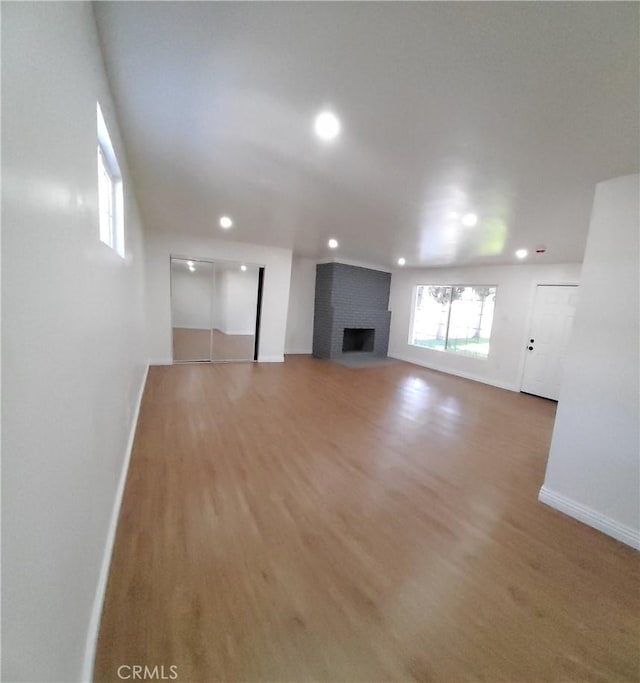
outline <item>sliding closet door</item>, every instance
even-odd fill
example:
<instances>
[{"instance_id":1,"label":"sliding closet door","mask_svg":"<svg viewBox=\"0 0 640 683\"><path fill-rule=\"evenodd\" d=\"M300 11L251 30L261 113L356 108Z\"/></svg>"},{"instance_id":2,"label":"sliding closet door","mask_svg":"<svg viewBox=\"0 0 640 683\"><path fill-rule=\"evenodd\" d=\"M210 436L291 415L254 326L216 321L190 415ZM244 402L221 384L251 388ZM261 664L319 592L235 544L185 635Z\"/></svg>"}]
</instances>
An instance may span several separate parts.
<instances>
[{"instance_id":1,"label":"sliding closet door","mask_svg":"<svg viewBox=\"0 0 640 683\"><path fill-rule=\"evenodd\" d=\"M259 267L237 263L215 263L213 283L213 301L211 361L245 361L254 359L254 351L256 324L256 314L258 302L258 285Z\"/></svg>"},{"instance_id":2,"label":"sliding closet door","mask_svg":"<svg viewBox=\"0 0 640 683\"><path fill-rule=\"evenodd\" d=\"M213 296L214 264L210 262L171 258L171 299L173 346L173 360L178 361L209 361L211 357Z\"/></svg>"}]
</instances>

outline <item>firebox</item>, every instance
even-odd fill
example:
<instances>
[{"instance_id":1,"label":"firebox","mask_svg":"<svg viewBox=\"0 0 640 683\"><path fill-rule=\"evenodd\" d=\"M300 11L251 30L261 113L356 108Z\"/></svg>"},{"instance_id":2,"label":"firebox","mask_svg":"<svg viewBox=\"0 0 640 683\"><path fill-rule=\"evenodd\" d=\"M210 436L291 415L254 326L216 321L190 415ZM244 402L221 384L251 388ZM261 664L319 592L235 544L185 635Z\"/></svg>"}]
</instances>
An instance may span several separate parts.
<instances>
[{"instance_id":1,"label":"firebox","mask_svg":"<svg viewBox=\"0 0 640 683\"><path fill-rule=\"evenodd\" d=\"M374 348L375 333L375 329L371 328L344 328L342 352L373 352Z\"/></svg>"}]
</instances>

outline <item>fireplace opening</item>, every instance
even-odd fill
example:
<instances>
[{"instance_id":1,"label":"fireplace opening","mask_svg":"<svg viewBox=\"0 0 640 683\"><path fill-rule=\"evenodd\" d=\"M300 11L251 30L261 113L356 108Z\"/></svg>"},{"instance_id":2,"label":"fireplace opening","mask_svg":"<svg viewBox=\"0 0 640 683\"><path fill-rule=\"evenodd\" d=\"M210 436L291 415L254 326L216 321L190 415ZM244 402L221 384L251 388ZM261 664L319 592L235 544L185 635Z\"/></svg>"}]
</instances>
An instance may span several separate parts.
<instances>
[{"instance_id":1,"label":"fireplace opening","mask_svg":"<svg viewBox=\"0 0 640 683\"><path fill-rule=\"evenodd\" d=\"M371 328L344 328L342 352L373 352L374 348L375 329Z\"/></svg>"}]
</instances>

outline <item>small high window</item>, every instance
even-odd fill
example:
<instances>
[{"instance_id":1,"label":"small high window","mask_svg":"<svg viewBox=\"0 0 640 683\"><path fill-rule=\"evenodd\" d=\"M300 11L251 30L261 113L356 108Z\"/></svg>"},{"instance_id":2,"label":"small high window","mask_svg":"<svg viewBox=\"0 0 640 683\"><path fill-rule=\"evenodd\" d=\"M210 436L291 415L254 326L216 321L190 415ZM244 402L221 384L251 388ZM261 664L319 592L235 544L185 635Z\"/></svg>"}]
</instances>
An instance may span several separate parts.
<instances>
[{"instance_id":1,"label":"small high window","mask_svg":"<svg viewBox=\"0 0 640 683\"><path fill-rule=\"evenodd\" d=\"M100 239L124 258L125 254L124 233L124 216L122 176L105 122L99 104L97 104L97 159Z\"/></svg>"},{"instance_id":2,"label":"small high window","mask_svg":"<svg viewBox=\"0 0 640 683\"><path fill-rule=\"evenodd\" d=\"M491 333L497 287L489 285L464 286L460 285L419 285L416 290L415 303L409 339L410 344L435 350L455 352L482 358L486 358L489 354Z\"/></svg>"}]
</instances>

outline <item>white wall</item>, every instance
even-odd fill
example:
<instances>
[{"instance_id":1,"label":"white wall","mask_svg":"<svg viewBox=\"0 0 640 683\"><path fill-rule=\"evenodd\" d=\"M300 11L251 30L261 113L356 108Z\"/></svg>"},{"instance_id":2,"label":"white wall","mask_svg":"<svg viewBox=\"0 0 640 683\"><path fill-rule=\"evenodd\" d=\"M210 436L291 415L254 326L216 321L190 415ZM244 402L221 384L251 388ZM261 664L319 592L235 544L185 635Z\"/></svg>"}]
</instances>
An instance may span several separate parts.
<instances>
[{"instance_id":1,"label":"white wall","mask_svg":"<svg viewBox=\"0 0 640 683\"><path fill-rule=\"evenodd\" d=\"M183 261L172 262L171 297L172 323L175 328L200 329L210 329L212 324L213 292L213 265L208 263L197 263L195 272L190 272Z\"/></svg>"},{"instance_id":2,"label":"white wall","mask_svg":"<svg viewBox=\"0 0 640 683\"><path fill-rule=\"evenodd\" d=\"M581 291L571 338L572 353L565 367L545 482L541 495L542 500L636 547L640 547L640 483L639 288L640 261L639 256L639 176L635 175L604 182L597 185L581 280Z\"/></svg>"},{"instance_id":3,"label":"white wall","mask_svg":"<svg viewBox=\"0 0 640 683\"><path fill-rule=\"evenodd\" d=\"M113 506L141 385L145 373L142 232L100 55L91 3L2 3L2 337L3 341L2 450L2 679L8 681L79 681ZM126 260L100 242L97 207L96 106L99 99L125 179Z\"/></svg>"},{"instance_id":4,"label":"white wall","mask_svg":"<svg viewBox=\"0 0 640 683\"><path fill-rule=\"evenodd\" d=\"M286 249L210 239L178 233L169 234L148 229L145 234L146 270L147 343L151 363L170 363L172 358L170 292L170 255L185 258L191 257L216 261L231 261L265 267L259 352L259 360L265 362L278 362L283 360L291 270L291 250Z\"/></svg>"},{"instance_id":5,"label":"white wall","mask_svg":"<svg viewBox=\"0 0 640 683\"><path fill-rule=\"evenodd\" d=\"M525 358L525 347L528 335L536 284L578 284L580 277L580 264L559 265L527 265L395 270L392 275L390 298L391 320L389 355L398 358L436 369L512 390L519 390ZM489 357L484 359L412 346L408 342L409 330L414 289L419 284L498 285Z\"/></svg>"},{"instance_id":6,"label":"white wall","mask_svg":"<svg viewBox=\"0 0 640 683\"><path fill-rule=\"evenodd\" d=\"M312 350L316 268L316 262L307 258L294 256L292 264L291 277L291 285L288 312L286 335L285 353L292 354L310 354Z\"/></svg>"}]
</instances>

